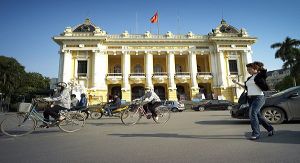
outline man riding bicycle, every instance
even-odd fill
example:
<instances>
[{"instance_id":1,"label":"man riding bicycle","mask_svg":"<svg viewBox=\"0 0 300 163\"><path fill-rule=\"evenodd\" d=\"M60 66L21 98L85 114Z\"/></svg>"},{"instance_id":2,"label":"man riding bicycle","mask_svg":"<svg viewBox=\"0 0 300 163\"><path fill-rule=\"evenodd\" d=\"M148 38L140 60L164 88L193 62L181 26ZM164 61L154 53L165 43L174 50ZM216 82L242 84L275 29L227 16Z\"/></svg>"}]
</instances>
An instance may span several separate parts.
<instances>
[{"instance_id":1,"label":"man riding bicycle","mask_svg":"<svg viewBox=\"0 0 300 163\"><path fill-rule=\"evenodd\" d=\"M63 82L59 82L58 84L57 82L57 91L54 97L43 98L47 101L53 102L53 103L50 108L45 109L44 114L43 112L45 122L49 122L49 116L53 117L56 121L60 121L63 120L64 117L60 117L59 112L61 110L65 110L70 109L71 100L70 98L70 94L67 88L67 84ZM48 127L47 124L44 124L40 126L43 127Z\"/></svg>"},{"instance_id":2,"label":"man riding bicycle","mask_svg":"<svg viewBox=\"0 0 300 163\"><path fill-rule=\"evenodd\" d=\"M143 103L147 103L143 105L144 109L147 108L149 109L152 114L153 118L154 116L156 120L158 119L155 109L156 108L161 105L161 101L159 97L154 91L154 90L148 87L146 87L145 91L145 95L140 98L140 99Z\"/></svg>"}]
</instances>

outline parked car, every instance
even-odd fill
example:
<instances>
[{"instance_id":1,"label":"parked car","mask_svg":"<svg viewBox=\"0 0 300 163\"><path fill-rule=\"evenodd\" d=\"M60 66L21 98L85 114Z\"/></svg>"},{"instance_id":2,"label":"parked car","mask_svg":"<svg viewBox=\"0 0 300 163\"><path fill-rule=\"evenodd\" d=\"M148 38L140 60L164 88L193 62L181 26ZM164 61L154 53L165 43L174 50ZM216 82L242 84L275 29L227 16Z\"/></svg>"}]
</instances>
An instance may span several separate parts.
<instances>
[{"instance_id":1,"label":"parked car","mask_svg":"<svg viewBox=\"0 0 300 163\"><path fill-rule=\"evenodd\" d=\"M264 105L261 110L261 115L265 118L267 122L274 124L279 124L285 121L296 120L300 119L300 86L296 86L285 90L281 92L274 94L269 97L267 97ZM238 104L234 106L233 105L233 109L230 112L232 117L234 118L243 119L249 119L249 106L244 104L245 105Z\"/></svg>"},{"instance_id":2,"label":"parked car","mask_svg":"<svg viewBox=\"0 0 300 163\"><path fill-rule=\"evenodd\" d=\"M163 105L168 107L172 112L182 112L185 108L184 104L182 102L178 101L165 101L164 100Z\"/></svg>"},{"instance_id":3,"label":"parked car","mask_svg":"<svg viewBox=\"0 0 300 163\"><path fill-rule=\"evenodd\" d=\"M198 105L202 103L207 101L208 100L198 98L194 98L190 100L187 100L181 101L184 105L186 109L193 109L193 107Z\"/></svg>"},{"instance_id":4,"label":"parked car","mask_svg":"<svg viewBox=\"0 0 300 163\"><path fill-rule=\"evenodd\" d=\"M193 107L192 109L196 111L213 110L231 110L233 105L234 105L234 103L230 101L226 100L219 100L213 99L215 100L206 100L201 103L200 104Z\"/></svg>"}]
</instances>

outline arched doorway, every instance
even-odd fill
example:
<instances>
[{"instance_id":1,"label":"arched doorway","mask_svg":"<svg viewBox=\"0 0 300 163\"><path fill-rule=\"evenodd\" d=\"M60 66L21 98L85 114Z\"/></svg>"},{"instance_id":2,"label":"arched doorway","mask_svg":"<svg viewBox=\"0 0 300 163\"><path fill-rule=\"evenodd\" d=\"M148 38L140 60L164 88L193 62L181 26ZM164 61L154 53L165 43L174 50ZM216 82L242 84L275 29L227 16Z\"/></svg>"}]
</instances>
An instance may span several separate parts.
<instances>
[{"instance_id":1,"label":"arched doorway","mask_svg":"<svg viewBox=\"0 0 300 163\"><path fill-rule=\"evenodd\" d=\"M132 100L134 100L134 99L142 97L145 93L145 90L143 86L133 86L131 89Z\"/></svg>"},{"instance_id":2,"label":"arched doorway","mask_svg":"<svg viewBox=\"0 0 300 163\"><path fill-rule=\"evenodd\" d=\"M176 92L177 90L177 98L179 101L182 100L186 100L187 98L187 94L186 94L184 86L180 85L176 85L177 89Z\"/></svg>"},{"instance_id":3,"label":"arched doorway","mask_svg":"<svg viewBox=\"0 0 300 163\"><path fill-rule=\"evenodd\" d=\"M158 95L161 100L166 100L166 98L165 87L161 86L154 86L154 92Z\"/></svg>"},{"instance_id":4,"label":"arched doorway","mask_svg":"<svg viewBox=\"0 0 300 163\"><path fill-rule=\"evenodd\" d=\"M112 96L117 95L122 99L122 97L121 86L115 86L111 88L111 94Z\"/></svg>"}]
</instances>

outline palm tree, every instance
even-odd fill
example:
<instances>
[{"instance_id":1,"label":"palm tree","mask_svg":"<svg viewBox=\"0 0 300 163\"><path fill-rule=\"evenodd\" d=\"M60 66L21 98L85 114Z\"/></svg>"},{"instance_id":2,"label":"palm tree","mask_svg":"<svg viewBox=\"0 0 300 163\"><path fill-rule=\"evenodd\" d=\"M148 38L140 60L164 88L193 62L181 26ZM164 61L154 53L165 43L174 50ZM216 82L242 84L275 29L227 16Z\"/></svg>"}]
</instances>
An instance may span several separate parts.
<instances>
[{"instance_id":1,"label":"palm tree","mask_svg":"<svg viewBox=\"0 0 300 163\"><path fill-rule=\"evenodd\" d=\"M294 82L294 86L296 86L296 81L295 77L298 76L297 69L298 69L296 65L299 65L299 60L296 59L299 58L300 52L299 54L299 49L297 48L300 44L300 40L292 39L288 37L281 43L275 43L271 45L271 48L276 48L278 49L275 54L275 58L280 58L284 63L283 68L290 68L291 72L291 74L293 77Z\"/></svg>"}]
</instances>

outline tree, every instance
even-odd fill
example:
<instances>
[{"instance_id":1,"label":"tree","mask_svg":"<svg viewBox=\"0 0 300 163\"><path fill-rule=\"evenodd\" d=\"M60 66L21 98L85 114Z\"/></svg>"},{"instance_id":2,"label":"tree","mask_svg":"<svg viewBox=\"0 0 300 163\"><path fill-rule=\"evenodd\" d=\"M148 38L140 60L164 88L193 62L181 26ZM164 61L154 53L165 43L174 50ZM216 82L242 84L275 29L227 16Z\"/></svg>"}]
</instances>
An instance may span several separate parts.
<instances>
[{"instance_id":1,"label":"tree","mask_svg":"<svg viewBox=\"0 0 300 163\"><path fill-rule=\"evenodd\" d=\"M300 65L299 57L300 53L298 48L297 48L300 44L300 40L292 39L288 37L281 43L275 43L271 45L271 48L276 48L278 49L275 54L275 58L279 58L284 62L283 67L284 68L290 68L291 72L291 76L293 76L294 86L296 86L297 85L296 80L296 78L299 74L299 63Z\"/></svg>"},{"instance_id":2,"label":"tree","mask_svg":"<svg viewBox=\"0 0 300 163\"><path fill-rule=\"evenodd\" d=\"M18 92L19 89L22 85L22 80L24 76L26 73L24 68L16 59L8 57L2 56L0 56L0 91L3 93L10 95L14 93L14 92Z\"/></svg>"},{"instance_id":3,"label":"tree","mask_svg":"<svg viewBox=\"0 0 300 163\"><path fill-rule=\"evenodd\" d=\"M37 91L42 90L49 89L49 87L50 79L42 76L41 74L34 72L26 73L24 66L21 65L16 59L8 57L2 56L0 56L0 89L1 93L3 93L9 95L9 96L13 94L18 95L23 95L33 93Z\"/></svg>"}]
</instances>

